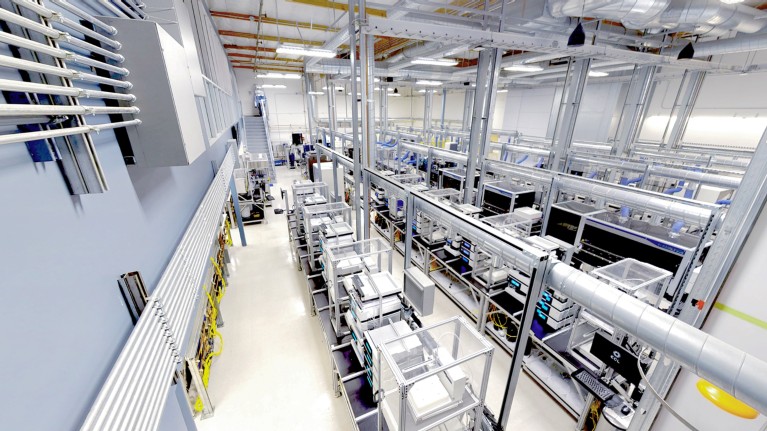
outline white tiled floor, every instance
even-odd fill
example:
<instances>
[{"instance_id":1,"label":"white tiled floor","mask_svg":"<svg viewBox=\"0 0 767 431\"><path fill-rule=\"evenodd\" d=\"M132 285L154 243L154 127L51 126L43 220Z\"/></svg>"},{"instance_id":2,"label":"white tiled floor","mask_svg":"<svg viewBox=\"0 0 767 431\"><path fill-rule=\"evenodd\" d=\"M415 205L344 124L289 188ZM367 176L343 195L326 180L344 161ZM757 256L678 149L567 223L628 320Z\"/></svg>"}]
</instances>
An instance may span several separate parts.
<instances>
[{"instance_id":1,"label":"white tiled floor","mask_svg":"<svg viewBox=\"0 0 767 431\"><path fill-rule=\"evenodd\" d=\"M279 199L280 187L288 189L291 182L299 177L299 171L278 168L279 184L271 189L275 198L274 207L267 209L266 224L246 226L248 247L239 247L238 231L232 230L236 245L230 250L233 262L229 286L222 302L222 314L226 324L220 330L225 342L223 353L214 360L211 372L209 392L216 409L213 417L196 421L200 431L225 430L328 430L341 431L354 429L344 400L333 395L328 351L316 319L310 316L303 272L297 271L288 242L285 215L275 215L272 208L284 206ZM523 373L517 390L508 429L531 430L574 430L574 420L540 388ZM500 410L510 362L510 356L497 347L494 356L487 399L490 409L496 413ZM427 324L462 313L446 296L438 294L434 314L424 319ZM402 257L394 251L395 279L401 279Z\"/></svg>"}]
</instances>

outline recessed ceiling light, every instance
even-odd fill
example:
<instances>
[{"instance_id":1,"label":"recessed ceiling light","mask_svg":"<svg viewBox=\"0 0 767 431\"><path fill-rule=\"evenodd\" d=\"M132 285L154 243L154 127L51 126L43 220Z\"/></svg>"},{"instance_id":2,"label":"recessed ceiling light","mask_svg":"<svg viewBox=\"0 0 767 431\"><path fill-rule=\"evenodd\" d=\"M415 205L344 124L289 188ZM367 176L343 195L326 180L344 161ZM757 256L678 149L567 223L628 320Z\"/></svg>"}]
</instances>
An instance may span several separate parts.
<instances>
[{"instance_id":1,"label":"recessed ceiling light","mask_svg":"<svg viewBox=\"0 0 767 431\"><path fill-rule=\"evenodd\" d=\"M373 81L377 83L378 82L380 82L380 79L374 77ZM358 82L360 82L361 78L359 77L357 77L356 80Z\"/></svg>"},{"instance_id":2,"label":"recessed ceiling light","mask_svg":"<svg viewBox=\"0 0 767 431\"><path fill-rule=\"evenodd\" d=\"M392 93L387 95L390 97L401 97L401 94L397 93Z\"/></svg>"},{"instance_id":3,"label":"recessed ceiling light","mask_svg":"<svg viewBox=\"0 0 767 431\"><path fill-rule=\"evenodd\" d=\"M280 84L263 84L263 85L256 87L259 88L278 89L283 89L288 88L284 85Z\"/></svg>"},{"instance_id":4,"label":"recessed ceiling light","mask_svg":"<svg viewBox=\"0 0 767 431\"><path fill-rule=\"evenodd\" d=\"M513 65L503 68L507 71L520 72L538 72L543 70L543 67L535 65L516 64L518 65Z\"/></svg>"},{"instance_id":5,"label":"recessed ceiling light","mask_svg":"<svg viewBox=\"0 0 767 431\"><path fill-rule=\"evenodd\" d=\"M606 72L596 71L589 71L588 74L589 77L605 77L609 75L610 74Z\"/></svg>"},{"instance_id":6,"label":"recessed ceiling light","mask_svg":"<svg viewBox=\"0 0 767 431\"><path fill-rule=\"evenodd\" d=\"M336 57L336 52L329 50L314 48L309 48L294 46L283 46L277 47L276 52L280 54L296 55L301 56L307 56L327 58L332 58Z\"/></svg>"},{"instance_id":7,"label":"recessed ceiling light","mask_svg":"<svg viewBox=\"0 0 767 431\"><path fill-rule=\"evenodd\" d=\"M416 85L439 86L443 84L441 81L422 80L419 80L417 82L416 80Z\"/></svg>"},{"instance_id":8,"label":"recessed ceiling light","mask_svg":"<svg viewBox=\"0 0 767 431\"><path fill-rule=\"evenodd\" d=\"M450 67L455 66L458 64L457 60L440 58L441 59L423 58L419 58L411 61L411 64L425 65L444 66Z\"/></svg>"}]
</instances>

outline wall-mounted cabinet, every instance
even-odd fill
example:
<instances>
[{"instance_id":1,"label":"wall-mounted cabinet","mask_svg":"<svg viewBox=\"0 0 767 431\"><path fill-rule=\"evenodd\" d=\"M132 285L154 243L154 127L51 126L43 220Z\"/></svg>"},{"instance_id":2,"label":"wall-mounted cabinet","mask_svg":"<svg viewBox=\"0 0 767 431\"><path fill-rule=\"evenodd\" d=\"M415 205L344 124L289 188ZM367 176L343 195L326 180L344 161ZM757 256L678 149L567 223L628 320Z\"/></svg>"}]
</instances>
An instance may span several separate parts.
<instances>
[{"instance_id":1,"label":"wall-mounted cabinet","mask_svg":"<svg viewBox=\"0 0 767 431\"><path fill-rule=\"evenodd\" d=\"M184 47L155 22L114 18L107 21L118 29L117 39L122 43L121 54L125 56L124 66L131 71L129 79L134 85L130 92L136 96L135 105L141 109L139 116L143 123L128 129L131 145L137 165L157 167L186 165L190 164L207 149L207 142L196 104L193 84Z\"/></svg>"}]
</instances>

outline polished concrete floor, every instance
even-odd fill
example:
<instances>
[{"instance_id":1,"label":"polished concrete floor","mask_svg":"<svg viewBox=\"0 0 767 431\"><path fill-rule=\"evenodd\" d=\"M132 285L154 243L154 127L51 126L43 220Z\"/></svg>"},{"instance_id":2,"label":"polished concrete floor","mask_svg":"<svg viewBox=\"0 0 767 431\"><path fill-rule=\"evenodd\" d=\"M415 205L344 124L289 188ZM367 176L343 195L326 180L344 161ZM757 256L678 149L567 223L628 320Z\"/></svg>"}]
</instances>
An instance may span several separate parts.
<instances>
[{"instance_id":1,"label":"polished concrete floor","mask_svg":"<svg viewBox=\"0 0 767 431\"><path fill-rule=\"evenodd\" d=\"M316 317L311 317L303 272L297 271L288 242L285 215L276 215L269 207L264 224L246 226L247 247L240 247L237 231L233 230L235 245L231 250L232 261L230 281L221 309L225 324L221 331L225 344L222 354L213 361L208 391L215 406L215 416L196 422L200 431L227 430L328 430L341 431L354 429L344 398L335 398L332 390L329 355ZM516 391L508 430L573 430L575 421L538 386L523 373ZM499 348L495 348L487 397L488 408L497 413L500 409L510 366L510 356ZM438 292L434 314L424 319L424 323L434 323L462 313L445 295ZM275 197L274 208L285 205L279 200L280 188L289 189L289 184L300 177L299 171L278 168L278 184L271 190ZM403 259L395 250L393 265L395 279L401 279Z\"/></svg>"}]
</instances>

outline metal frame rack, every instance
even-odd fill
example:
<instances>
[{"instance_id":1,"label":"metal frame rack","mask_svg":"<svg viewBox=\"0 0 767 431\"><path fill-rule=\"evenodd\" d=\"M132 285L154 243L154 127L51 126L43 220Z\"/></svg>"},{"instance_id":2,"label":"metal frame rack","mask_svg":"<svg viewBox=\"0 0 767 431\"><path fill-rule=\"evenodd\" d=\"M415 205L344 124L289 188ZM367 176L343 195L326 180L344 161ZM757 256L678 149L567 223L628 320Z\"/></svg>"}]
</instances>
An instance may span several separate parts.
<instances>
[{"instance_id":1,"label":"metal frame rack","mask_svg":"<svg viewBox=\"0 0 767 431\"><path fill-rule=\"evenodd\" d=\"M351 208L345 202L331 202L331 203L312 205L307 205L303 207L304 234L308 249L309 262L312 269L318 269L317 262L323 251L322 234L323 229L327 229L334 233L338 233L341 228L338 224L346 224L350 230L351 221Z\"/></svg>"},{"instance_id":2,"label":"metal frame rack","mask_svg":"<svg viewBox=\"0 0 767 431\"><path fill-rule=\"evenodd\" d=\"M378 237L371 239L361 240L348 244L343 244L330 246L323 250L322 263L322 273L327 291L328 308L330 312L330 322L336 337L343 337L349 334L349 322L343 322L342 319L349 297L342 281L344 277L359 273L373 274L386 270L391 274L392 266L391 248L388 243ZM323 312L315 301L314 306L318 312Z\"/></svg>"}]
</instances>

